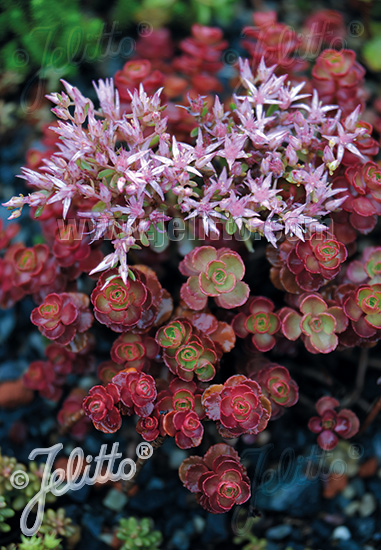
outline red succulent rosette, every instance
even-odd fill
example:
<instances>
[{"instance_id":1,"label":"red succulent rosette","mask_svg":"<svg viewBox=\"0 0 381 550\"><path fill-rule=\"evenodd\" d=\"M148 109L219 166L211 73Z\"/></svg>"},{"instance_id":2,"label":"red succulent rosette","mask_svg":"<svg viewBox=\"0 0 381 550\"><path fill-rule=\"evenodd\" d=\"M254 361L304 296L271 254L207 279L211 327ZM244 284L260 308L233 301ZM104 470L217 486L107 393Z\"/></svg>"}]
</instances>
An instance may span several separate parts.
<instances>
[{"instance_id":1,"label":"red succulent rosette","mask_svg":"<svg viewBox=\"0 0 381 550\"><path fill-rule=\"evenodd\" d=\"M197 500L203 508L212 513L224 513L228 511L236 504L241 505L250 498L250 482L246 470L239 460L238 454L230 445L219 443L209 448L204 457L192 456L184 460L179 469L179 476L185 487L196 495Z\"/></svg>"},{"instance_id":2,"label":"red succulent rosette","mask_svg":"<svg viewBox=\"0 0 381 550\"><path fill-rule=\"evenodd\" d=\"M23 381L25 385L31 389L41 391L54 380L54 373L50 367L49 362L45 361L35 361L30 364L28 369L23 377Z\"/></svg>"},{"instance_id":3,"label":"red succulent rosette","mask_svg":"<svg viewBox=\"0 0 381 550\"><path fill-rule=\"evenodd\" d=\"M292 237L288 236L276 248L270 244L266 246L266 257L271 265L270 272L270 279L273 285L278 289L293 294L297 294L301 292L301 290L296 281L293 273L288 269L287 262L288 256L295 247L298 241L297 237Z\"/></svg>"},{"instance_id":4,"label":"red succulent rosette","mask_svg":"<svg viewBox=\"0 0 381 550\"><path fill-rule=\"evenodd\" d=\"M356 162L350 164L346 170L344 175L336 177L333 182L333 188L345 190L336 196L346 198L341 207L347 215L350 225L362 234L368 234L373 230L376 225L378 217L381 213L381 171L379 165L370 161L364 164Z\"/></svg>"},{"instance_id":5,"label":"red succulent rosette","mask_svg":"<svg viewBox=\"0 0 381 550\"><path fill-rule=\"evenodd\" d=\"M158 393L156 408L162 413L166 413L172 411L195 411L199 417L201 419L205 417L205 412L202 406L201 401L202 390L198 388L197 384L193 381L187 382L175 377L170 383L167 389L162 390Z\"/></svg>"},{"instance_id":6,"label":"red succulent rosette","mask_svg":"<svg viewBox=\"0 0 381 550\"><path fill-rule=\"evenodd\" d=\"M45 350L45 354L51 363L55 372L59 375L66 376L72 372L74 363L81 361L79 357L65 347L64 346L53 343L47 346Z\"/></svg>"},{"instance_id":7,"label":"red succulent rosette","mask_svg":"<svg viewBox=\"0 0 381 550\"><path fill-rule=\"evenodd\" d=\"M25 296L25 292L22 287L18 287L13 284L13 275L14 271L12 263L7 262L2 258L0 258L0 306L5 309L12 307L16 302L20 300Z\"/></svg>"},{"instance_id":8,"label":"red succulent rosette","mask_svg":"<svg viewBox=\"0 0 381 550\"><path fill-rule=\"evenodd\" d=\"M235 332L238 337L245 338L250 335L252 343L257 350L263 352L271 350L274 346L276 342L275 335L278 331L280 327L280 321L278 315L274 313L274 304L270 299L260 296L258 297L251 297L244 307L242 312L238 313L234 318L232 322L232 326Z\"/></svg>"},{"instance_id":9,"label":"red succulent rosette","mask_svg":"<svg viewBox=\"0 0 381 550\"><path fill-rule=\"evenodd\" d=\"M69 275L70 280L76 279L83 271L87 273L92 270L100 263L103 258L101 251L96 248L92 248L89 243L89 239L78 234L77 228L69 224L66 226L58 227L56 231L55 238L52 249L54 255L59 266L66 268Z\"/></svg>"},{"instance_id":10,"label":"red succulent rosette","mask_svg":"<svg viewBox=\"0 0 381 550\"><path fill-rule=\"evenodd\" d=\"M30 248L26 247L21 243L11 245L8 249L3 259L13 264L14 270L14 284L18 286L30 283L33 277L38 275L42 270L49 255L49 250L47 246L43 244L36 245Z\"/></svg>"},{"instance_id":11,"label":"red succulent rosette","mask_svg":"<svg viewBox=\"0 0 381 550\"><path fill-rule=\"evenodd\" d=\"M336 447L339 440L339 436L345 439L351 438L358 432L360 424L358 418L355 413L348 409L341 409L338 413L334 410L339 406L339 402L335 398L324 396L317 401L316 405L316 409L319 415L310 419L308 425L309 429L314 433L319 434L317 440L320 447L324 450L329 451Z\"/></svg>"},{"instance_id":12,"label":"red succulent rosette","mask_svg":"<svg viewBox=\"0 0 381 550\"><path fill-rule=\"evenodd\" d=\"M173 63L174 68L182 72L191 76L199 76L203 77L205 74L211 77L213 73L217 73L222 66L221 59L221 53L227 46L227 42L223 40L223 33L221 29L217 27L210 27L197 24L193 24L191 30L192 36L188 37L181 41L180 45L183 55L175 59ZM221 90L221 85L217 78L214 78L208 92ZM200 91L197 85L197 80L195 77L194 82L196 90Z\"/></svg>"},{"instance_id":13,"label":"red succulent rosette","mask_svg":"<svg viewBox=\"0 0 381 550\"><path fill-rule=\"evenodd\" d=\"M139 418L136 427L136 431L142 436L144 440L151 442L160 436L165 436L166 434L162 426L162 416L156 406L154 410L149 416Z\"/></svg>"},{"instance_id":14,"label":"red succulent rosette","mask_svg":"<svg viewBox=\"0 0 381 550\"><path fill-rule=\"evenodd\" d=\"M72 416L81 410L84 397L86 396L86 392L80 388L74 388L64 401L60 410L57 416L58 423L63 427L67 423ZM81 418L70 427L70 435L79 440L83 440L85 437L91 424L89 417L85 416Z\"/></svg>"},{"instance_id":15,"label":"red succulent rosette","mask_svg":"<svg viewBox=\"0 0 381 550\"><path fill-rule=\"evenodd\" d=\"M139 279L133 280L129 278L124 282L116 270L108 270L101 275L99 279L96 287L92 293L91 300L94 306L94 314L96 318L100 323L104 324L116 332L123 332L136 326L142 317L144 307L149 307L151 302L151 296L143 282Z\"/></svg>"},{"instance_id":16,"label":"red succulent rosette","mask_svg":"<svg viewBox=\"0 0 381 550\"><path fill-rule=\"evenodd\" d=\"M376 202L381 203L381 169L380 165L374 162L369 161L357 168L361 168L361 172L357 172L355 176L355 181L359 187L363 187L361 182L364 182L372 197Z\"/></svg>"},{"instance_id":17,"label":"red succulent rosette","mask_svg":"<svg viewBox=\"0 0 381 550\"><path fill-rule=\"evenodd\" d=\"M8 223L4 228L4 223L2 219L0 219L0 250L8 248L9 245L12 239L17 235L20 230L20 225L16 223Z\"/></svg>"},{"instance_id":18,"label":"red succulent rosette","mask_svg":"<svg viewBox=\"0 0 381 550\"><path fill-rule=\"evenodd\" d=\"M179 318L172 321L158 330L155 338L157 343L161 347L165 349L176 349L188 341L192 333L193 328L191 323L187 320Z\"/></svg>"},{"instance_id":19,"label":"red succulent rosette","mask_svg":"<svg viewBox=\"0 0 381 550\"><path fill-rule=\"evenodd\" d=\"M338 104L343 111L344 116L350 114L359 104L364 106L364 96L362 88L365 70L356 60L356 55L354 51L346 49L337 50L329 49L325 49L319 56L316 61L312 70L313 82L313 87L316 88L322 101L327 104L333 103Z\"/></svg>"},{"instance_id":20,"label":"red succulent rosette","mask_svg":"<svg viewBox=\"0 0 381 550\"><path fill-rule=\"evenodd\" d=\"M376 162L370 161L365 163L361 163L357 161L350 164L345 171L345 179L347 183L348 191L348 196L346 201L342 204L342 208L349 212L353 212L360 216L365 217L372 216L378 212L379 205L381 202L381 171L380 167ZM343 186L343 178L339 178L339 183L334 186L338 188L340 184ZM377 154L378 150L374 152L372 156Z\"/></svg>"},{"instance_id":21,"label":"red succulent rosette","mask_svg":"<svg viewBox=\"0 0 381 550\"><path fill-rule=\"evenodd\" d=\"M93 321L93 317L89 309L89 297L85 294L72 292L59 294L53 293L48 295L40 306L34 309L31 314L31 322L36 325L44 336L49 339L54 340L59 344L66 345L73 341L77 333L82 333L88 330L91 326Z\"/></svg>"},{"instance_id":22,"label":"red succulent rosette","mask_svg":"<svg viewBox=\"0 0 381 550\"><path fill-rule=\"evenodd\" d=\"M295 381L291 378L290 374L287 368L275 364L259 371L253 376L260 385L264 393L271 403L271 419L273 420L280 417L285 411L284 409L292 406L296 404L299 397L298 386Z\"/></svg>"},{"instance_id":23,"label":"red succulent rosette","mask_svg":"<svg viewBox=\"0 0 381 550\"><path fill-rule=\"evenodd\" d=\"M104 387L99 385L92 387L89 391L88 395L83 401L83 408L86 415L93 421L95 428L105 433L115 433L121 426L121 414L116 406L120 400L120 395L118 387L116 384L109 383Z\"/></svg>"},{"instance_id":24,"label":"red succulent rosette","mask_svg":"<svg viewBox=\"0 0 381 550\"><path fill-rule=\"evenodd\" d=\"M112 378L119 372L123 370L123 366L118 364L113 361L109 360L110 361L105 361L99 364L97 370L97 375L101 382L105 385L111 382Z\"/></svg>"},{"instance_id":25,"label":"red succulent rosette","mask_svg":"<svg viewBox=\"0 0 381 550\"><path fill-rule=\"evenodd\" d=\"M313 76L319 80L330 80L341 77L345 77L349 74L355 63L356 55L353 50L340 50L342 51L327 49L326 48L318 58L313 68Z\"/></svg>"},{"instance_id":26,"label":"red succulent rosette","mask_svg":"<svg viewBox=\"0 0 381 550\"><path fill-rule=\"evenodd\" d=\"M327 44L332 43L332 39L341 39L345 38L347 31L343 15L339 11L328 9L321 9L311 14L306 20L304 24L304 31L302 39L304 42L304 48L315 51L321 48L321 43L323 42Z\"/></svg>"},{"instance_id":27,"label":"red succulent rosette","mask_svg":"<svg viewBox=\"0 0 381 550\"><path fill-rule=\"evenodd\" d=\"M217 305L226 309L242 306L246 302L249 295L249 286L241 280L245 273L245 266L240 256L235 252L224 247L218 250L211 246L201 246L188 253L179 265L179 269L182 274L189 277L186 283L181 286L181 297L190 309L197 310L203 309L207 304L208 297L214 297Z\"/></svg>"},{"instance_id":28,"label":"red succulent rosette","mask_svg":"<svg viewBox=\"0 0 381 550\"><path fill-rule=\"evenodd\" d=\"M159 63L161 60L173 57L173 45L169 29L165 28L159 28L155 29L152 29L149 34L139 37L136 43L136 52L140 58L150 59Z\"/></svg>"},{"instance_id":29,"label":"red succulent rosette","mask_svg":"<svg viewBox=\"0 0 381 550\"><path fill-rule=\"evenodd\" d=\"M23 380L26 387L39 391L40 395L45 398L54 401L58 401L62 395L62 386L65 384L67 376L73 371L73 362L75 354L70 351L66 348L60 345L54 343L47 346L45 352L48 361L36 361L31 363L27 371L24 375Z\"/></svg>"},{"instance_id":30,"label":"red succulent rosette","mask_svg":"<svg viewBox=\"0 0 381 550\"><path fill-rule=\"evenodd\" d=\"M231 325L223 321L218 320L212 313L206 312L196 312L180 306L175 312L179 312L179 316L183 317L189 320L194 327L204 334L210 337L215 345L217 353L219 357L225 353L230 351L234 348L236 340L236 336Z\"/></svg>"},{"instance_id":31,"label":"red succulent rosette","mask_svg":"<svg viewBox=\"0 0 381 550\"><path fill-rule=\"evenodd\" d=\"M381 247L366 247L363 253L361 260L354 260L349 265L346 272L346 276L351 283L358 284L368 283L371 284L381 284Z\"/></svg>"},{"instance_id":32,"label":"red succulent rosette","mask_svg":"<svg viewBox=\"0 0 381 550\"><path fill-rule=\"evenodd\" d=\"M366 345L366 346L370 347L376 343L378 339L378 331L371 330L373 335L365 338L361 337L354 329L356 322L350 319L344 307L345 302L349 298L353 298L358 287L356 284L345 283L325 289L327 293L327 298L332 298L332 303L340 307L347 318L348 322L346 330L339 334L339 344L340 348L352 348L356 346ZM360 322L360 327L362 324L362 319Z\"/></svg>"},{"instance_id":33,"label":"red succulent rosette","mask_svg":"<svg viewBox=\"0 0 381 550\"><path fill-rule=\"evenodd\" d=\"M163 294L163 290L153 271L148 269L144 271L135 267L130 270L132 274L125 283L116 268L103 273L98 280L97 285L91 295L91 300L94 306L94 314L97 320L115 332L123 332L130 330L141 332L147 331L154 323Z\"/></svg>"},{"instance_id":34,"label":"red succulent rosette","mask_svg":"<svg viewBox=\"0 0 381 550\"><path fill-rule=\"evenodd\" d=\"M329 306L322 297L318 293L306 294L301 295L299 302L300 314L291 308L283 308L280 312L282 331L283 335L288 339L293 341L302 336L305 346L310 353L329 353L336 349L339 342L338 335L342 333L347 329L348 323L348 318L342 307L335 305Z\"/></svg>"},{"instance_id":35,"label":"red succulent rosette","mask_svg":"<svg viewBox=\"0 0 381 550\"><path fill-rule=\"evenodd\" d=\"M186 449L200 445L203 437L204 429L196 412L190 410L186 411L172 411L166 414L163 419L163 428L166 434L174 438L178 447L182 449Z\"/></svg>"},{"instance_id":36,"label":"red succulent rosette","mask_svg":"<svg viewBox=\"0 0 381 550\"><path fill-rule=\"evenodd\" d=\"M113 377L112 382L118 389L120 393L120 400L124 408L123 413L130 415L135 414L141 417L145 417L150 416L154 409L154 403L157 396L157 392L154 378L151 376L135 370L136 369L128 369L117 374Z\"/></svg>"},{"instance_id":37,"label":"red succulent rosette","mask_svg":"<svg viewBox=\"0 0 381 550\"><path fill-rule=\"evenodd\" d=\"M254 66L258 66L262 58L263 58L267 66L276 64L277 68L277 72L283 73L285 70L289 75L292 70L299 71L305 69L307 65L306 61L299 56L297 52L301 44L301 39L292 27L277 21L277 15L275 11L267 12L255 12L253 15L254 27L244 27L242 33L244 37L242 44L249 53L252 58L252 62Z\"/></svg>"},{"instance_id":38,"label":"red succulent rosette","mask_svg":"<svg viewBox=\"0 0 381 550\"><path fill-rule=\"evenodd\" d=\"M205 413L201 403L201 396L202 392L194 382L186 382L178 378L174 378L170 383L168 389L159 392L155 409L161 413L163 419L162 424L164 433L175 438L176 444L182 449L198 446L201 442L204 430L200 420L205 417Z\"/></svg>"},{"instance_id":39,"label":"red succulent rosette","mask_svg":"<svg viewBox=\"0 0 381 550\"><path fill-rule=\"evenodd\" d=\"M131 97L129 92L133 93L135 89L139 89L139 85L143 84L146 93L151 94L155 93L157 89L163 85L164 79L164 75L158 70L153 70L151 63L148 59L135 59L125 63L122 69L116 72L114 76L115 85L119 93L121 101L126 103L130 103Z\"/></svg>"},{"instance_id":40,"label":"red succulent rosette","mask_svg":"<svg viewBox=\"0 0 381 550\"><path fill-rule=\"evenodd\" d=\"M357 289L350 292L344 301L343 308L346 315L351 321L353 330L362 338L371 338L377 334L381 329L381 284L376 284L372 285L360 285Z\"/></svg>"},{"instance_id":41,"label":"red succulent rosette","mask_svg":"<svg viewBox=\"0 0 381 550\"><path fill-rule=\"evenodd\" d=\"M243 375L233 375L222 385L212 385L204 391L202 398L202 404L208 417L217 422L217 426L222 437L231 438L237 437L243 434L257 434L265 429L270 418L271 412L271 404L268 398L263 395L261 387L258 383L250 379Z\"/></svg>"},{"instance_id":42,"label":"red succulent rosette","mask_svg":"<svg viewBox=\"0 0 381 550\"><path fill-rule=\"evenodd\" d=\"M287 257L287 269L294 275L296 284L301 290L308 291L316 291L327 281L332 280L339 273L342 263L347 259L347 251L345 246L333 236L326 233L314 233L307 241L298 241L295 246L290 251Z\"/></svg>"},{"instance_id":43,"label":"red succulent rosette","mask_svg":"<svg viewBox=\"0 0 381 550\"><path fill-rule=\"evenodd\" d=\"M195 376L201 381L210 381L215 375L218 364L218 358L213 341L207 336L202 334L185 319L177 319L165 326L160 328L156 336L156 341L163 349L163 360L171 372L180 378L185 381L191 381Z\"/></svg>"},{"instance_id":44,"label":"red succulent rosette","mask_svg":"<svg viewBox=\"0 0 381 550\"><path fill-rule=\"evenodd\" d=\"M44 244L37 244L30 248L26 247L20 242L9 247L3 259L12 266L12 283L23 290L25 294L32 294L38 291L41 286L52 284L57 274L57 270L53 260L49 253L49 248Z\"/></svg>"},{"instance_id":45,"label":"red succulent rosette","mask_svg":"<svg viewBox=\"0 0 381 550\"><path fill-rule=\"evenodd\" d=\"M145 335L141 335L130 333L124 333L115 340L111 349L111 357L113 361L119 365L124 365L125 368L134 368L138 370L148 370L150 366L150 361L155 358L159 351L159 347L153 338Z\"/></svg>"},{"instance_id":46,"label":"red succulent rosette","mask_svg":"<svg viewBox=\"0 0 381 550\"><path fill-rule=\"evenodd\" d=\"M57 402L62 397L62 386L66 380L54 371L53 365L48 361L34 361L29 366L23 377L23 383L27 388L38 391L40 395L46 399Z\"/></svg>"}]
</instances>

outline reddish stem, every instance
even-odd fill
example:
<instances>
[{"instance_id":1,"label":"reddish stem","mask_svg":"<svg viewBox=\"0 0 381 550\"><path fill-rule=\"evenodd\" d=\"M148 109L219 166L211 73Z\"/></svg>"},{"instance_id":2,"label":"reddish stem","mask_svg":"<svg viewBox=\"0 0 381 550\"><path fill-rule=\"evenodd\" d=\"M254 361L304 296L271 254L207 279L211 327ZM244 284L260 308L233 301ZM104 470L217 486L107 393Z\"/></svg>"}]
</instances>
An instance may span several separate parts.
<instances>
[{"instance_id":1,"label":"reddish stem","mask_svg":"<svg viewBox=\"0 0 381 550\"><path fill-rule=\"evenodd\" d=\"M133 478L122 482L122 488L125 493L129 493L136 483L136 479L144 465L148 460L144 458L138 458L136 465L136 470L135 474ZM151 443L152 447L155 449L159 448L163 443L165 439L165 435L164 437L159 437Z\"/></svg>"},{"instance_id":2,"label":"reddish stem","mask_svg":"<svg viewBox=\"0 0 381 550\"><path fill-rule=\"evenodd\" d=\"M381 397L379 397L372 407L371 411L370 412L364 422L358 434L359 435L363 434L369 427L375 419L381 410Z\"/></svg>"},{"instance_id":3,"label":"reddish stem","mask_svg":"<svg viewBox=\"0 0 381 550\"><path fill-rule=\"evenodd\" d=\"M60 434L64 434L68 432L76 423L84 417L84 411L82 408L77 411L69 416L66 420L62 427L61 426Z\"/></svg>"}]
</instances>

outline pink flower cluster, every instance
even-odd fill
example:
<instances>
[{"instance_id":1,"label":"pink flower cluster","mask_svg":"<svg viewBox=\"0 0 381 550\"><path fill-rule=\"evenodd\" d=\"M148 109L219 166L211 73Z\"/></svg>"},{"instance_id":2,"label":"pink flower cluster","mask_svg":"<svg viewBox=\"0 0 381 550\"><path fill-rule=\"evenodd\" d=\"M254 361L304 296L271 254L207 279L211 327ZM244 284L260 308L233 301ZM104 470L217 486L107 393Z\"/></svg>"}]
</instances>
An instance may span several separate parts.
<instances>
[{"instance_id":1,"label":"pink flower cluster","mask_svg":"<svg viewBox=\"0 0 381 550\"><path fill-rule=\"evenodd\" d=\"M205 234L219 234L221 224L230 233L258 233L275 245L281 234L294 234L303 240L303 231L312 225L319 227L319 218L337 209L345 199L337 197L339 190L332 187L332 174L339 168L346 150L359 159L364 158L356 145L368 130L357 123L359 111L344 119L335 105L322 105L317 94L302 93L303 83L294 86L287 79L287 75L275 76L275 65L267 67L263 59L253 74L247 61L240 60L241 87L233 97L230 111L226 110L217 96L209 109L201 97L190 102L189 111L197 124L197 138L193 144L180 142L168 132L165 111L160 103L160 89L151 97L142 88L131 93L130 113L123 112L112 80L100 81L95 87L100 104L99 109L76 88L63 81L65 91L47 96L56 105L53 111L58 118L58 125L53 128L60 138L60 150L54 153L37 172L24 167L22 177L37 190L26 197L15 197L6 204L16 218L26 203L37 209L40 217L54 205L64 219L74 213L89 224L94 242L113 234L114 251L92 269L92 273L119 266L119 272L125 283L128 276L126 254L138 244L147 245L151 234L164 231L164 225L173 218L164 206L170 194L176 198L177 215L187 220L195 219L201 222ZM58 240L55 249L61 264L67 265L68 257L82 263L88 252L72 245L70 240L64 244ZM304 152L308 148L308 160Z\"/></svg>"}]
</instances>

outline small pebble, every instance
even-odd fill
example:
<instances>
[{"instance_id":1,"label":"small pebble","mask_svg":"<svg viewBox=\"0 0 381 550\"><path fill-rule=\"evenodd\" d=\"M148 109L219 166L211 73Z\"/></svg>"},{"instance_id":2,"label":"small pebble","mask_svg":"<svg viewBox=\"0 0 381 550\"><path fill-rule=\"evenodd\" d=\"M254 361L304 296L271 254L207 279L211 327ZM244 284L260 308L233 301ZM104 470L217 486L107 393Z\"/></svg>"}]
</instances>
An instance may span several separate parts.
<instances>
[{"instance_id":1,"label":"small pebble","mask_svg":"<svg viewBox=\"0 0 381 550\"><path fill-rule=\"evenodd\" d=\"M349 460L346 462L347 466L347 473L348 477L354 477L358 472L359 468L359 464L358 460Z\"/></svg>"},{"instance_id":2,"label":"small pebble","mask_svg":"<svg viewBox=\"0 0 381 550\"><path fill-rule=\"evenodd\" d=\"M83 514L82 519L82 524L95 538L99 537L102 531L103 520L104 519L100 517L87 512Z\"/></svg>"},{"instance_id":3,"label":"small pebble","mask_svg":"<svg viewBox=\"0 0 381 550\"><path fill-rule=\"evenodd\" d=\"M339 526L333 531L332 538L338 540L350 540L351 538L351 533L347 527L345 526Z\"/></svg>"},{"instance_id":4,"label":"small pebble","mask_svg":"<svg viewBox=\"0 0 381 550\"><path fill-rule=\"evenodd\" d=\"M375 497L370 493L366 493L363 497L360 503L359 512L362 518L363 517L367 517L373 514L376 509L377 505Z\"/></svg>"},{"instance_id":5,"label":"small pebble","mask_svg":"<svg viewBox=\"0 0 381 550\"><path fill-rule=\"evenodd\" d=\"M174 548L178 550L188 550L189 546L189 538L186 533L182 530L178 529L174 533L172 537L171 542Z\"/></svg>"},{"instance_id":6,"label":"small pebble","mask_svg":"<svg viewBox=\"0 0 381 550\"><path fill-rule=\"evenodd\" d=\"M98 536L99 540L103 541L107 546L112 547L112 544L114 539L114 535L111 533L105 533Z\"/></svg>"},{"instance_id":7,"label":"small pebble","mask_svg":"<svg viewBox=\"0 0 381 550\"><path fill-rule=\"evenodd\" d=\"M360 502L358 501L352 501L344 510L345 514L350 517L354 516L357 511L358 511L360 506Z\"/></svg>"},{"instance_id":8,"label":"small pebble","mask_svg":"<svg viewBox=\"0 0 381 550\"><path fill-rule=\"evenodd\" d=\"M154 477L149 480L149 481L146 488L147 490L164 489L165 485L165 482L161 479L157 477Z\"/></svg>"},{"instance_id":9,"label":"small pebble","mask_svg":"<svg viewBox=\"0 0 381 550\"><path fill-rule=\"evenodd\" d=\"M281 540L285 538L290 535L292 531L292 527L289 525L279 525L271 528L266 531L266 538L268 538L274 540Z\"/></svg>"},{"instance_id":10,"label":"small pebble","mask_svg":"<svg viewBox=\"0 0 381 550\"><path fill-rule=\"evenodd\" d=\"M268 443L271 439L271 435L269 431L262 431L264 432L260 432L256 437L258 439L256 439L259 445L264 445Z\"/></svg>"},{"instance_id":11,"label":"small pebble","mask_svg":"<svg viewBox=\"0 0 381 550\"><path fill-rule=\"evenodd\" d=\"M177 470L183 461L187 456L186 452L180 449L173 449L170 454L169 457L169 464L171 469L175 469Z\"/></svg>"},{"instance_id":12,"label":"small pebble","mask_svg":"<svg viewBox=\"0 0 381 550\"><path fill-rule=\"evenodd\" d=\"M342 493L342 496L348 499L349 500L351 500L355 497L356 493L355 489L351 484L347 486Z\"/></svg>"},{"instance_id":13,"label":"small pebble","mask_svg":"<svg viewBox=\"0 0 381 550\"><path fill-rule=\"evenodd\" d=\"M323 492L323 496L328 499L332 499L343 491L347 487L348 481L348 477L345 475L338 476L336 475L331 475L326 482Z\"/></svg>"},{"instance_id":14,"label":"small pebble","mask_svg":"<svg viewBox=\"0 0 381 550\"><path fill-rule=\"evenodd\" d=\"M365 487L364 482L361 478L357 477L356 478L352 480L351 484L354 489L356 492L357 497L362 498L365 493Z\"/></svg>"},{"instance_id":15,"label":"small pebble","mask_svg":"<svg viewBox=\"0 0 381 550\"><path fill-rule=\"evenodd\" d=\"M111 489L107 494L103 501L103 505L111 510L116 511L121 511L124 506L127 503L128 499L125 494L114 489Z\"/></svg>"},{"instance_id":16,"label":"small pebble","mask_svg":"<svg viewBox=\"0 0 381 550\"><path fill-rule=\"evenodd\" d=\"M342 514L328 514L324 513L323 512L322 517L327 524L332 525L340 526L344 521L344 518Z\"/></svg>"},{"instance_id":17,"label":"small pebble","mask_svg":"<svg viewBox=\"0 0 381 550\"><path fill-rule=\"evenodd\" d=\"M204 530L206 521L205 520L202 516L196 515L193 519L194 528L197 534L201 534Z\"/></svg>"},{"instance_id":18,"label":"small pebble","mask_svg":"<svg viewBox=\"0 0 381 550\"><path fill-rule=\"evenodd\" d=\"M356 541L352 540L348 540L344 541L345 540L340 540L338 543L338 550L363 550L362 546L359 545Z\"/></svg>"},{"instance_id":19,"label":"small pebble","mask_svg":"<svg viewBox=\"0 0 381 550\"><path fill-rule=\"evenodd\" d=\"M377 471L378 465L378 461L376 457L371 457L371 458L367 460L360 466L359 471L359 476L365 478L371 477L375 475Z\"/></svg>"},{"instance_id":20,"label":"small pebble","mask_svg":"<svg viewBox=\"0 0 381 550\"><path fill-rule=\"evenodd\" d=\"M84 376L82 377L81 377L78 383L78 386L83 389L87 390L97 383L95 378L92 376Z\"/></svg>"}]
</instances>

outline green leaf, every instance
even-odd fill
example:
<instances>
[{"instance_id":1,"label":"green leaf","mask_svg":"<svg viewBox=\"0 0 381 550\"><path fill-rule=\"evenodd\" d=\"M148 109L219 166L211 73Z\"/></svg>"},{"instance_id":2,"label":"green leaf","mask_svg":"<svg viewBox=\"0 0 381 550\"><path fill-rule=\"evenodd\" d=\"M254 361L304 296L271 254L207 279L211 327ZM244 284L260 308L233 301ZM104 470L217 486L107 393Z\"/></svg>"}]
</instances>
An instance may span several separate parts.
<instances>
[{"instance_id":1,"label":"green leaf","mask_svg":"<svg viewBox=\"0 0 381 550\"><path fill-rule=\"evenodd\" d=\"M33 244L44 244L45 242L45 240L43 236L41 235L37 235L33 237Z\"/></svg>"},{"instance_id":2,"label":"green leaf","mask_svg":"<svg viewBox=\"0 0 381 550\"><path fill-rule=\"evenodd\" d=\"M115 171L116 170L110 169L105 169L98 173L98 177L101 178L105 177L106 178L110 176L114 175Z\"/></svg>"},{"instance_id":3,"label":"green leaf","mask_svg":"<svg viewBox=\"0 0 381 550\"><path fill-rule=\"evenodd\" d=\"M253 243L252 243L251 239L246 239L245 238L244 243L247 249L250 253L253 253L254 251Z\"/></svg>"},{"instance_id":4,"label":"green leaf","mask_svg":"<svg viewBox=\"0 0 381 550\"><path fill-rule=\"evenodd\" d=\"M140 240L143 246L149 246L150 243L149 242L147 235L144 233L140 233Z\"/></svg>"},{"instance_id":5,"label":"green leaf","mask_svg":"<svg viewBox=\"0 0 381 550\"><path fill-rule=\"evenodd\" d=\"M146 233L149 240L151 248L157 252L161 252L165 250L169 245L169 241L167 233L165 230L163 221L157 224L158 228L157 230L153 225Z\"/></svg>"},{"instance_id":6,"label":"green leaf","mask_svg":"<svg viewBox=\"0 0 381 550\"><path fill-rule=\"evenodd\" d=\"M278 108L278 106L277 104L273 104L267 109L266 116L270 116L274 113L275 113Z\"/></svg>"},{"instance_id":7,"label":"green leaf","mask_svg":"<svg viewBox=\"0 0 381 550\"><path fill-rule=\"evenodd\" d=\"M34 219L35 217L36 219L40 217L43 212L44 208L44 206L41 206L37 208L34 215Z\"/></svg>"},{"instance_id":8,"label":"green leaf","mask_svg":"<svg viewBox=\"0 0 381 550\"><path fill-rule=\"evenodd\" d=\"M105 210L106 206L106 205L103 201L99 201L92 207L92 211L95 212L101 212Z\"/></svg>"},{"instance_id":9,"label":"green leaf","mask_svg":"<svg viewBox=\"0 0 381 550\"><path fill-rule=\"evenodd\" d=\"M81 169L90 170L94 169L93 168L93 166L91 165L83 159L79 159L79 165Z\"/></svg>"},{"instance_id":10,"label":"green leaf","mask_svg":"<svg viewBox=\"0 0 381 550\"><path fill-rule=\"evenodd\" d=\"M371 70L375 72L381 71L381 54L380 56L381 48L381 35L376 35L375 37L365 43L363 47L362 53L366 66Z\"/></svg>"},{"instance_id":11,"label":"green leaf","mask_svg":"<svg viewBox=\"0 0 381 550\"><path fill-rule=\"evenodd\" d=\"M226 230L229 235L232 235L236 232L238 228L235 222L230 218L225 222L225 226Z\"/></svg>"},{"instance_id":12,"label":"green leaf","mask_svg":"<svg viewBox=\"0 0 381 550\"><path fill-rule=\"evenodd\" d=\"M158 144L159 142L159 135L155 135L151 140L149 146L150 147L152 147Z\"/></svg>"}]
</instances>

